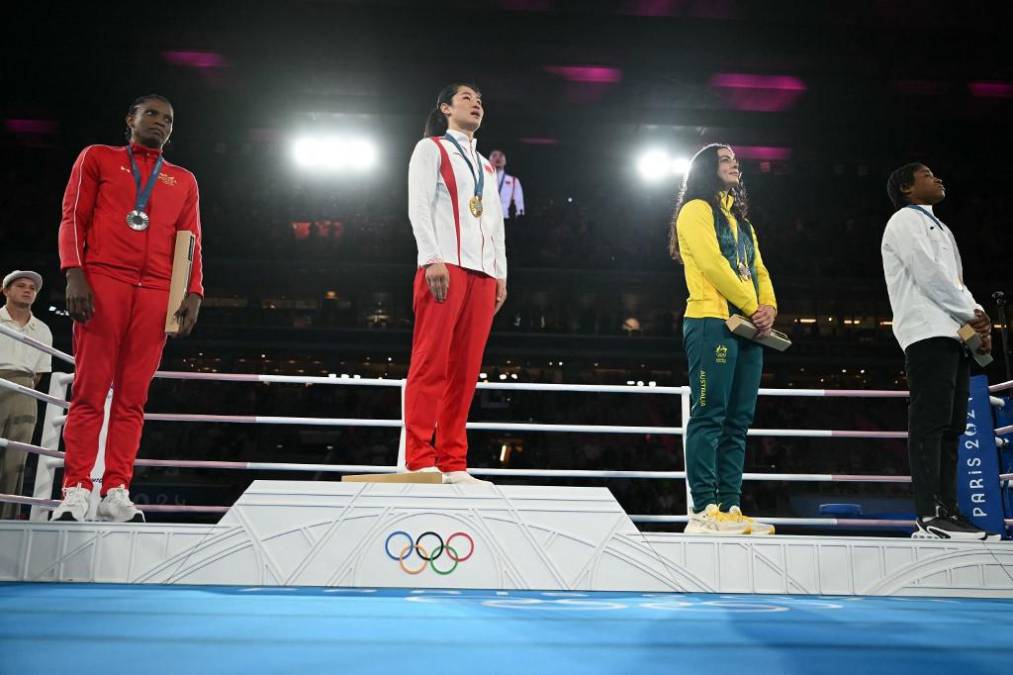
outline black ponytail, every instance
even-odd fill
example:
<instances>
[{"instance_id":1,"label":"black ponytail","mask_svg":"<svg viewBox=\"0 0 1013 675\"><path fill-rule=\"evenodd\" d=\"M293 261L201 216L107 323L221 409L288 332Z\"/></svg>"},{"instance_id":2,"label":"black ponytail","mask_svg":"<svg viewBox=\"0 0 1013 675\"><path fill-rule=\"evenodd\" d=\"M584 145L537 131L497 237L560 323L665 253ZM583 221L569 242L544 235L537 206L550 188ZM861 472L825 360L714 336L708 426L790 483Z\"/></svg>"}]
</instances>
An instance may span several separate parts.
<instances>
[{"instance_id":1,"label":"black ponytail","mask_svg":"<svg viewBox=\"0 0 1013 675\"><path fill-rule=\"evenodd\" d=\"M444 87L440 92L437 98L436 104L429 114L427 118L424 130L424 137L441 136L446 134L448 127L447 117L441 110L441 105L446 104L451 105L453 97L456 95L461 87L468 87L472 89L480 96L481 92L474 84L466 82L455 82Z\"/></svg>"},{"instance_id":2,"label":"black ponytail","mask_svg":"<svg viewBox=\"0 0 1013 675\"><path fill-rule=\"evenodd\" d=\"M430 112L427 118L424 130L424 137L439 137L445 135L448 128L448 124L446 116L441 111L439 106L435 106Z\"/></svg>"}]
</instances>

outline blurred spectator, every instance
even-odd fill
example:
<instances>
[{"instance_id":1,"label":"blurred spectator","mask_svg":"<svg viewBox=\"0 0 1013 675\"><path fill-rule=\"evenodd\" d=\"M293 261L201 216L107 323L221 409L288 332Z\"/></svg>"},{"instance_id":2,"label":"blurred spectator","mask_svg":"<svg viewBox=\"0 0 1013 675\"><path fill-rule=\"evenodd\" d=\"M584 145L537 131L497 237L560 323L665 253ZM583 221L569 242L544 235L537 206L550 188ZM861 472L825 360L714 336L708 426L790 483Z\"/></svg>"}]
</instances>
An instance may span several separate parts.
<instances>
[{"instance_id":1,"label":"blurred spectator","mask_svg":"<svg viewBox=\"0 0 1013 675\"><path fill-rule=\"evenodd\" d=\"M0 308L0 325L50 346L53 341L50 329L30 311L42 286L42 278L37 272L16 270L3 279L3 293L6 299L5 307ZM51 372L51 355L4 335L0 339L0 378L30 388L37 387L43 374ZM0 438L30 444L34 432L38 405L35 399L9 389L0 389ZM18 495L22 492L26 454L15 448L0 449L0 493ZM17 517L19 505L5 503L0 510L0 518L8 519Z\"/></svg>"},{"instance_id":2,"label":"blurred spectator","mask_svg":"<svg viewBox=\"0 0 1013 675\"><path fill-rule=\"evenodd\" d=\"M523 216L525 212L522 184L517 177L505 173L506 161L506 155L502 150L496 149L490 154L489 159L496 171L496 178L502 205L502 210L504 218Z\"/></svg>"}]
</instances>

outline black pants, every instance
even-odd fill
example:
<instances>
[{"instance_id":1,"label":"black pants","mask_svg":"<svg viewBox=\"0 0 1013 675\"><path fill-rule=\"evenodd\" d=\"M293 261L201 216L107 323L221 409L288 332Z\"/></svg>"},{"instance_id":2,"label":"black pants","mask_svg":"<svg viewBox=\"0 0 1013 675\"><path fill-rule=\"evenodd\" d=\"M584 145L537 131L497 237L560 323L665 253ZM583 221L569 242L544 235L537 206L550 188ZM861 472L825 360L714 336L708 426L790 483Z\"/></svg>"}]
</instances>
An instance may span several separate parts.
<instances>
[{"instance_id":1,"label":"black pants","mask_svg":"<svg viewBox=\"0 0 1013 675\"><path fill-rule=\"evenodd\" d=\"M955 339L939 337L916 342L905 350L906 369L910 392L908 438L909 455L916 511L919 516L933 516L937 502L956 513L956 469L959 437L965 431L969 392L970 362L962 344Z\"/></svg>"}]
</instances>

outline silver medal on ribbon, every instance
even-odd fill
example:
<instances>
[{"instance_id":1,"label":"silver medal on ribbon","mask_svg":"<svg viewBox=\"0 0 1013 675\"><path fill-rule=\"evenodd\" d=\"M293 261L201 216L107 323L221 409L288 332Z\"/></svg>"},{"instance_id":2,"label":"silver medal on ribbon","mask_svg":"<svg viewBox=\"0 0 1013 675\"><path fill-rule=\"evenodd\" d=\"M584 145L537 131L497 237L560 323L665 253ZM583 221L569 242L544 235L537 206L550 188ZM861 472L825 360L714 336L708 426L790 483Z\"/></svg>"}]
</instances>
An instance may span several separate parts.
<instances>
[{"instance_id":1,"label":"silver medal on ribbon","mask_svg":"<svg viewBox=\"0 0 1013 675\"><path fill-rule=\"evenodd\" d=\"M138 210L134 210L127 214L126 221L128 226L135 231L145 231L149 226L149 216L145 212Z\"/></svg>"}]
</instances>

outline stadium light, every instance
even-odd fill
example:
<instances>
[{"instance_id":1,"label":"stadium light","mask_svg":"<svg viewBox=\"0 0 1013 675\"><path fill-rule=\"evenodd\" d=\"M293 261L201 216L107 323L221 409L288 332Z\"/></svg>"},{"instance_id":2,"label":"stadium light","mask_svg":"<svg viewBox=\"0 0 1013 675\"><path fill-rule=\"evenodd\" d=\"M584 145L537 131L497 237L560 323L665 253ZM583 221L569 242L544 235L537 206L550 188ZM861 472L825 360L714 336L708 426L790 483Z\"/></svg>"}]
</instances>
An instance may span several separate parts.
<instances>
[{"instance_id":1,"label":"stadium light","mask_svg":"<svg viewBox=\"0 0 1013 675\"><path fill-rule=\"evenodd\" d=\"M330 172L360 172L372 169L377 164L378 152L376 144L369 140L330 135L306 136L298 138L293 142L291 152L294 163L299 167L305 169L318 169Z\"/></svg>"},{"instance_id":2,"label":"stadium light","mask_svg":"<svg viewBox=\"0 0 1013 675\"><path fill-rule=\"evenodd\" d=\"M683 157L672 157L667 150L656 148L644 151L637 160L636 165L639 174L647 183L658 183L676 177L681 177L689 171L690 165L690 159Z\"/></svg>"},{"instance_id":3,"label":"stadium light","mask_svg":"<svg viewBox=\"0 0 1013 675\"><path fill-rule=\"evenodd\" d=\"M670 173L671 161L666 151L657 149L645 151L640 157L637 162L637 169L643 179L649 182L658 182L662 180Z\"/></svg>"}]
</instances>

